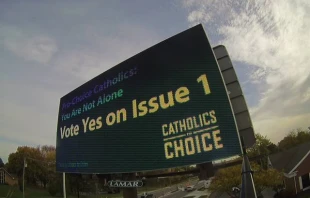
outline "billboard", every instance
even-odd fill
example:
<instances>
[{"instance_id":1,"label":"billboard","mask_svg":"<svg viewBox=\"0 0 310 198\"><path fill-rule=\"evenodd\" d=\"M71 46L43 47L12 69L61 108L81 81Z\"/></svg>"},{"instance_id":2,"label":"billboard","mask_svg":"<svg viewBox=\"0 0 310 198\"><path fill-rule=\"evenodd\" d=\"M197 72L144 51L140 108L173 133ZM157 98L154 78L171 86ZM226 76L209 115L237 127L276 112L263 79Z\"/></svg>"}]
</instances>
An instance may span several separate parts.
<instances>
[{"instance_id":1,"label":"billboard","mask_svg":"<svg viewBox=\"0 0 310 198\"><path fill-rule=\"evenodd\" d=\"M214 54L202 25L197 25L166 40L128 59L94 78L61 98L59 109L57 133L56 158L56 169L60 172L83 173L117 173L134 172L167 168L202 163L235 155L240 154L241 150L236 124L224 82Z\"/></svg>"}]
</instances>

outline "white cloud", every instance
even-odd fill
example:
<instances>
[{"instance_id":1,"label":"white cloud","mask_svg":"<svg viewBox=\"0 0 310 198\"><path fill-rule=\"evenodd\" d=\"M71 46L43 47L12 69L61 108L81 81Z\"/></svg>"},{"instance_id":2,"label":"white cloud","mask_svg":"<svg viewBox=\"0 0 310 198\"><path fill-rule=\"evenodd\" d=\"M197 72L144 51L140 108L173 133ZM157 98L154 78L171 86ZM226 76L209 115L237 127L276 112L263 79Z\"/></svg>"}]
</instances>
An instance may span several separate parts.
<instances>
[{"instance_id":1,"label":"white cloud","mask_svg":"<svg viewBox=\"0 0 310 198\"><path fill-rule=\"evenodd\" d=\"M35 69L31 74L37 77L30 82L28 78L0 79L0 88L3 97L0 98L1 107L0 116L0 124L2 128L0 132L0 139L7 139L14 143L4 151L2 148L4 144L0 143L0 156L4 158L21 144L25 144L31 146L47 144L55 145L56 141L57 121L59 102L60 97L101 73L105 71L124 60L151 46L158 41L157 36L153 33L140 27L127 25L119 27L117 34L111 36L100 34L100 30L93 27L87 30L89 34L84 41L92 44L82 46L83 48L76 49L69 45L64 47L58 51L57 55L50 57L51 60L47 63L49 67L43 72ZM13 38L22 38L21 34ZM14 33L19 31L10 31Z\"/></svg>"},{"instance_id":2,"label":"white cloud","mask_svg":"<svg viewBox=\"0 0 310 198\"><path fill-rule=\"evenodd\" d=\"M188 17L188 21L192 23L194 23L198 21L203 22L205 23L209 21L211 17L208 15L202 10L195 10L191 12Z\"/></svg>"},{"instance_id":3,"label":"white cloud","mask_svg":"<svg viewBox=\"0 0 310 198\"><path fill-rule=\"evenodd\" d=\"M255 122L254 125L255 128L259 128L260 132L264 134L267 134L271 141L275 142L276 143L281 139L283 138L283 135L287 135L289 131L300 127L304 129L306 129L310 125L308 121L309 121L310 113L305 113L307 114L303 114L292 116L286 116L284 115L280 117L274 117L271 119L265 118L267 119L260 119ZM270 132L271 130L275 132L271 133L267 133L265 132ZM282 132L283 133L278 133L278 132Z\"/></svg>"},{"instance_id":4,"label":"white cloud","mask_svg":"<svg viewBox=\"0 0 310 198\"><path fill-rule=\"evenodd\" d=\"M58 71L62 73L68 73L83 79L84 80L91 78L89 77L94 77L97 72L97 75L103 71L100 72L100 68L103 64L104 62L105 61L101 59L101 54L91 50L81 49L79 50L70 50L62 53L62 56L61 56L53 63Z\"/></svg>"},{"instance_id":5,"label":"white cloud","mask_svg":"<svg viewBox=\"0 0 310 198\"><path fill-rule=\"evenodd\" d=\"M202 8L206 14L212 17L206 23L206 29L207 33L218 33L222 38L217 42L226 46L233 60L242 62L252 66L256 69L249 73L249 78L258 86L263 87L265 91L261 93L260 103L251 108L252 116L256 131L274 137L273 140L279 141L289 129L302 126L310 125L309 118L310 109L309 90L305 89L309 87L310 79L309 81L310 68L308 60L310 59L310 42L309 38L310 24L310 2L301 0L291 1L276 0L272 1L263 0L251 1L239 1L229 0L224 2L220 1L209 1L205 0L189 1L184 0L184 5L189 11L189 17L196 11L201 12ZM192 17L187 21L193 25L200 22L204 23L203 17ZM202 12L199 16L203 16Z\"/></svg>"},{"instance_id":6,"label":"white cloud","mask_svg":"<svg viewBox=\"0 0 310 198\"><path fill-rule=\"evenodd\" d=\"M2 81L0 87L4 96L0 98L1 106L0 116L1 118L0 123L1 127L0 136L2 138L11 140L17 144L22 142L28 145L48 144L54 145L56 142L57 114L60 95L48 90L47 87L41 86L40 83L36 84L28 84L30 83L20 84L6 83Z\"/></svg>"},{"instance_id":7,"label":"white cloud","mask_svg":"<svg viewBox=\"0 0 310 198\"><path fill-rule=\"evenodd\" d=\"M82 49L73 49L63 50L53 63L56 69L61 72L71 74L84 80L89 80L105 71L140 52L145 49L150 47L160 40L157 35L151 31L131 24L132 25L119 25L114 35L105 35L99 28L92 26L87 26L87 31L88 41L92 43L92 48L86 47Z\"/></svg>"},{"instance_id":8,"label":"white cloud","mask_svg":"<svg viewBox=\"0 0 310 198\"><path fill-rule=\"evenodd\" d=\"M28 61L35 61L42 64L45 64L49 62L58 49L55 41L51 38L46 35L34 34L24 32L17 28L6 26L0 26L0 40L3 45L9 50L13 53L22 58Z\"/></svg>"},{"instance_id":9,"label":"white cloud","mask_svg":"<svg viewBox=\"0 0 310 198\"><path fill-rule=\"evenodd\" d=\"M10 154L16 151L19 145L20 146L22 145L11 143L13 142L3 142L5 141L1 142L0 157L3 161L5 164L8 160L8 158L9 154Z\"/></svg>"}]
</instances>

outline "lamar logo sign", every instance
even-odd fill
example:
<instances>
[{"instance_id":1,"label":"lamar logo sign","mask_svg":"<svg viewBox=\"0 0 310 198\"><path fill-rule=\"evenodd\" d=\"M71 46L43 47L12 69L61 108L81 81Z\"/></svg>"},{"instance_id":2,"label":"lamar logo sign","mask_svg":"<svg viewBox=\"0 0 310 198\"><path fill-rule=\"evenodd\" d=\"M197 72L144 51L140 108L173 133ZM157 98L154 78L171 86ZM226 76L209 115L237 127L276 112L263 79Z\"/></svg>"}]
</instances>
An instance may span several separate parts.
<instances>
[{"instance_id":1,"label":"lamar logo sign","mask_svg":"<svg viewBox=\"0 0 310 198\"><path fill-rule=\"evenodd\" d=\"M142 181L109 181L108 184L109 187L128 187L126 188L135 187L142 187L143 183Z\"/></svg>"}]
</instances>

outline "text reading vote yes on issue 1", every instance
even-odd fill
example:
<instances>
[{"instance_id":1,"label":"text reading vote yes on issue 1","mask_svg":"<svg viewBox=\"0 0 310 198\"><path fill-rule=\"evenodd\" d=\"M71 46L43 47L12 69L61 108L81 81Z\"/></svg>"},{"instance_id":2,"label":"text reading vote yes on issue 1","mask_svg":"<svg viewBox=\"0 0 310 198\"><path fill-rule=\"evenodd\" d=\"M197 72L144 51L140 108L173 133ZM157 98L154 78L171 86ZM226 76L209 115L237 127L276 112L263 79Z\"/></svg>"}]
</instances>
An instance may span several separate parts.
<instances>
[{"instance_id":1,"label":"text reading vote yes on issue 1","mask_svg":"<svg viewBox=\"0 0 310 198\"><path fill-rule=\"evenodd\" d=\"M189 101L190 99L189 95L189 91L187 87L179 87L173 95L173 91L169 91L167 94L168 98L168 102L165 101L164 94L151 98L147 101L142 101L137 104L137 100L135 98L132 102L133 118L137 118L143 116L144 116L148 113L154 113L158 111L160 106L163 110L164 109L175 106L175 101L178 103L184 103ZM120 109L115 112L111 112L106 116L105 123L106 125L111 126L117 123L121 123L122 122L127 121L127 112L125 108ZM100 116L95 119L90 119L88 116L86 119L82 119L83 131L85 133L91 131L97 130L103 127L102 116ZM61 135L61 139L67 138L79 135L80 131L80 128L78 124L74 125L72 123L70 127L64 126L60 128ZM202 84L205 95L211 94L210 86L205 73L197 78L197 82Z\"/></svg>"}]
</instances>

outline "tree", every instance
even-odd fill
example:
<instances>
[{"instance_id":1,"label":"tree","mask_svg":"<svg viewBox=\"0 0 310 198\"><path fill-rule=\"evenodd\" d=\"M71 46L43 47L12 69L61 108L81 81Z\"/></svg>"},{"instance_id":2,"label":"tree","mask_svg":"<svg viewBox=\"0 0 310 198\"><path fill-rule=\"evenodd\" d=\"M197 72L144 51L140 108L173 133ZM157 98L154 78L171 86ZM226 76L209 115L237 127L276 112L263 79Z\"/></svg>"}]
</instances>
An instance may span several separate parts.
<instances>
[{"instance_id":1,"label":"tree","mask_svg":"<svg viewBox=\"0 0 310 198\"><path fill-rule=\"evenodd\" d=\"M237 166L227 167L229 168L220 169L215 175L214 179L211 184L210 186L210 190L212 191L225 192L231 197L237 197L235 198L239 197L233 193L232 190L233 187L240 187L241 185L241 165L235 165ZM273 188L276 192L276 190L280 189L283 180L282 179L282 173L274 169L270 169L266 170L261 168L257 163L255 163L251 162L251 167L254 172L253 177L257 194L260 195L263 190L267 188Z\"/></svg>"},{"instance_id":2,"label":"tree","mask_svg":"<svg viewBox=\"0 0 310 198\"><path fill-rule=\"evenodd\" d=\"M231 188L240 186L241 182L241 165L237 165L237 166L228 167L228 168L221 169L216 173L214 178L209 188L211 191L223 192L227 193L230 197L235 197L237 198L239 196L234 195Z\"/></svg>"},{"instance_id":3,"label":"tree","mask_svg":"<svg viewBox=\"0 0 310 198\"><path fill-rule=\"evenodd\" d=\"M258 134L255 134L256 141L255 145L251 148L247 149L249 150L247 151L249 156L254 156L263 155L267 156L269 154L277 151L277 146L270 141L267 137L257 133Z\"/></svg>"},{"instance_id":4,"label":"tree","mask_svg":"<svg viewBox=\"0 0 310 198\"><path fill-rule=\"evenodd\" d=\"M257 161L263 168L267 169L267 156L272 153L276 152L278 150L276 145L271 142L267 137L257 133L256 135L255 133L256 141L255 145L251 148L249 148L247 152L249 157L253 157L261 155L264 156Z\"/></svg>"},{"instance_id":5,"label":"tree","mask_svg":"<svg viewBox=\"0 0 310 198\"><path fill-rule=\"evenodd\" d=\"M283 173L275 169L261 169L259 170L254 172L254 180L257 194L260 195L261 195L262 191L266 189L267 188L271 188L276 192L278 192L282 187L283 189Z\"/></svg>"},{"instance_id":6,"label":"tree","mask_svg":"<svg viewBox=\"0 0 310 198\"><path fill-rule=\"evenodd\" d=\"M52 146L33 147L21 146L23 147L18 147L16 152L9 155L8 162L6 166L9 172L17 174L17 175L21 181L23 173L24 159L25 159L27 166L25 173L25 180L27 184L37 185L38 181L42 183L45 188L49 180L50 174L55 174L55 153L56 149Z\"/></svg>"},{"instance_id":7,"label":"tree","mask_svg":"<svg viewBox=\"0 0 310 198\"><path fill-rule=\"evenodd\" d=\"M279 149L281 150L285 150L293 147L306 142L310 141L310 131L307 131L300 128L293 130L289 132L287 136L284 137L278 144Z\"/></svg>"},{"instance_id":8,"label":"tree","mask_svg":"<svg viewBox=\"0 0 310 198\"><path fill-rule=\"evenodd\" d=\"M39 149L41 156L41 157L44 161L42 162L40 167L38 170L38 177L39 179L42 183L44 187L45 188L47 184L50 180L51 174L55 174L56 166L55 168L56 154L56 148L53 146L43 145L45 146L37 147Z\"/></svg>"},{"instance_id":9,"label":"tree","mask_svg":"<svg viewBox=\"0 0 310 198\"><path fill-rule=\"evenodd\" d=\"M284 186L283 181L283 172L281 172L275 169L271 168L266 172L266 177L269 178L274 178L267 181L268 182L268 186L272 188L276 193L279 193L280 190L283 189Z\"/></svg>"},{"instance_id":10,"label":"tree","mask_svg":"<svg viewBox=\"0 0 310 198\"><path fill-rule=\"evenodd\" d=\"M62 191L62 181L61 174L54 173L54 174L49 175L48 192L49 192L51 196L56 196L59 192L61 195Z\"/></svg>"},{"instance_id":11,"label":"tree","mask_svg":"<svg viewBox=\"0 0 310 198\"><path fill-rule=\"evenodd\" d=\"M78 198L80 197L80 193L82 189L83 185L83 179L81 174L68 174L68 178L69 186L71 193L76 194Z\"/></svg>"},{"instance_id":12,"label":"tree","mask_svg":"<svg viewBox=\"0 0 310 198\"><path fill-rule=\"evenodd\" d=\"M37 161L30 160L26 160L27 164L27 170L25 174L25 177L28 182L33 183L35 184L36 180L36 169L40 167L39 162L44 159L42 159L39 150L35 148L31 147L24 146L22 147L18 147L16 152L9 155L8 162L8 171L17 174L20 178L22 175L23 171L24 159L30 158L33 159L37 159Z\"/></svg>"},{"instance_id":13,"label":"tree","mask_svg":"<svg viewBox=\"0 0 310 198\"><path fill-rule=\"evenodd\" d=\"M22 147L18 147L16 152L9 155L8 161L8 165L7 167L9 172L17 174L20 188L22 191L22 177L23 173L24 159L31 158L29 157L33 158L40 159L40 151L35 148L24 146ZM39 166L38 162L32 161L27 161L27 167L25 173L25 179L26 183L34 185L36 185L37 178L36 171L39 167Z\"/></svg>"},{"instance_id":14,"label":"tree","mask_svg":"<svg viewBox=\"0 0 310 198\"><path fill-rule=\"evenodd\" d=\"M1 158L0 159L0 168L5 166L4 165L4 164Z\"/></svg>"}]
</instances>

